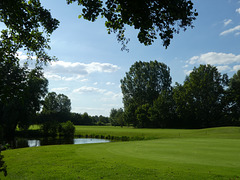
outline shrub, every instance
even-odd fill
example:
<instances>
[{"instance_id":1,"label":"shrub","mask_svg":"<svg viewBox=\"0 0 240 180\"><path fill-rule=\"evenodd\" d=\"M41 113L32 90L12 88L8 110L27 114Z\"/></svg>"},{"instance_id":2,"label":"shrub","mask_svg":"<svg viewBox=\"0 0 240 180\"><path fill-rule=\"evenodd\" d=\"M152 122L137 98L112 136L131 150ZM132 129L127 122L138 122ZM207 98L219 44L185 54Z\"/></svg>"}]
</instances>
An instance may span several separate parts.
<instances>
[{"instance_id":1,"label":"shrub","mask_svg":"<svg viewBox=\"0 0 240 180\"><path fill-rule=\"evenodd\" d=\"M43 132L44 136L49 136L56 137L57 135L58 128L59 124L58 123L53 121L54 122L47 121L49 122L46 122L41 125L41 129Z\"/></svg>"},{"instance_id":2,"label":"shrub","mask_svg":"<svg viewBox=\"0 0 240 180\"><path fill-rule=\"evenodd\" d=\"M59 127L59 134L60 136L69 137L73 137L75 132L75 128L74 124L70 121L65 122L67 123L61 123Z\"/></svg>"}]
</instances>

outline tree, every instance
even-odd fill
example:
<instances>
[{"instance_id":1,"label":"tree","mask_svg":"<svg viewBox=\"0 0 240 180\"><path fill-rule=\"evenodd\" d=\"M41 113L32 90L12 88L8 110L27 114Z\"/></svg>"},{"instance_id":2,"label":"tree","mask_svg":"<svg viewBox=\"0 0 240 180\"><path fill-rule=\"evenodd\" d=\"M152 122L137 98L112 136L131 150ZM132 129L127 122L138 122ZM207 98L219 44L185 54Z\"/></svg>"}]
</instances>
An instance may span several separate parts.
<instances>
[{"instance_id":1,"label":"tree","mask_svg":"<svg viewBox=\"0 0 240 180\"><path fill-rule=\"evenodd\" d=\"M18 65L10 65L7 63L3 63L0 67L0 113L0 120L1 126L3 130L4 140L10 140L14 137L15 131L17 125L24 128L29 126L29 122L31 118L35 115L37 111L40 111L41 101L47 92L47 88L48 82L46 78L44 78L43 73L41 68L36 68L30 71L25 67L21 67Z\"/></svg>"},{"instance_id":2,"label":"tree","mask_svg":"<svg viewBox=\"0 0 240 180\"><path fill-rule=\"evenodd\" d=\"M123 99L125 114L125 119L127 123L132 123L136 126L137 121L135 112L138 107L148 103L151 107L153 104L154 100L156 100L161 92L165 90L168 91L171 89L171 82L170 69L164 64L156 61L144 62L139 61L133 64L130 68L129 72L127 72L125 77L121 81L121 87L123 95Z\"/></svg>"},{"instance_id":3,"label":"tree","mask_svg":"<svg viewBox=\"0 0 240 180\"><path fill-rule=\"evenodd\" d=\"M75 131L75 127L73 123L70 121L66 121L68 122L62 123L60 125L61 128L59 128L59 136L64 136L66 138L73 138L74 136Z\"/></svg>"},{"instance_id":4,"label":"tree","mask_svg":"<svg viewBox=\"0 0 240 180\"><path fill-rule=\"evenodd\" d=\"M196 66L186 79L183 86L181 85L177 85L174 90L174 99L176 103L177 108L176 110L179 116L183 121L184 127L193 128L203 128L208 127L217 126L221 124L221 119L225 116L223 111L225 106L224 99L225 91L224 89L228 82L228 78L226 74L222 75L219 73L216 67L209 65L200 65L197 69Z\"/></svg>"},{"instance_id":5,"label":"tree","mask_svg":"<svg viewBox=\"0 0 240 180\"><path fill-rule=\"evenodd\" d=\"M92 121L93 121L91 117L89 116L87 112L86 112L82 114L82 124L85 125L92 125L93 124Z\"/></svg>"},{"instance_id":6,"label":"tree","mask_svg":"<svg viewBox=\"0 0 240 180\"><path fill-rule=\"evenodd\" d=\"M45 123L47 127L48 125L46 124L56 124L56 126L60 123L66 122L72 118L72 114L70 113L71 109L71 102L69 98L66 95L62 94L56 94L55 92L52 92L48 93L44 100L43 105L42 111L40 115L39 114L38 122L44 126ZM45 134L50 134L48 133L47 133Z\"/></svg>"},{"instance_id":7,"label":"tree","mask_svg":"<svg viewBox=\"0 0 240 180\"><path fill-rule=\"evenodd\" d=\"M55 92L51 92L45 97L44 104L42 112L45 113L60 113L58 112L65 113L70 113L71 109L71 101L66 95L62 94L58 94L58 96Z\"/></svg>"},{"instance_id":8,"label":"tree","mask_svg":"<svg viewBox=\"0 0 240 180\"><path fill-rule=\"evenodd\" d=\"M173 95L172 91L162 91L157 99L153 102L153 106L149 108L150 120L153 124L152 126L155 127L162 128L177 127L176 124L177 124L176 119L177 119L175 113L175 104L173 99Z\"/></svg>"},{"instance_id":9,"label":"tree","mask_svg":"<svg viewBox=\"0 0 240 180\"><path fill-rule=\"evenodd\" d=\"M59 21L51 17L50 11L43 8L41 5L39 0L0 0L0 22L2 22L6 25L7 29L3 30L2 31L0 43L0 54L1 60L7 60L14 61L16 53L19 49L23 49L27 51L30 59L33 54L35 54L38 61L42 61L47 62L53 59L47 55L45 49L50 49L50 46L48 44L50 40L49 38L52 32L58 27Z\"/></svg>"},{"instance_id":10,"label":"tree","mask_svg":"<svg viewBox=\"0 0 240 180\"><path fill-rule=\"evenodd\" d=\"M87 20L94 22L97 18L99 16L106 18L105 25L107 29L109 34L112 32L117 33L117 41L122 42L123 48L126 48L126 43L130 40L125 37L126 25L135 27L133 28L139 30L138 36L138 40L145 45L151 45L158 36L163 40L163 46L168 47L172 38L174 33L179 33L180 29L186 30L187 27L193 27L192 24L198 14L193 8L193 4L191 0L170 0L166 1L152 0L105 0L107 1L95 0L90 1L84 0L67 0L68 5L69 4L74 2L78 2L78 5L83 6L81 15L78 17L82 17Z\"/></svg>"},{"instance_id":11,"label":"tree","mask_svg":"<svg viewBox=\"0 0 240 180\"><path fill-rule=\"evenodd\" d=\"M240 70L238 70L233 76L230 80L228 92L229 109L230 113L230 114L234 121L237 121L239 126L240 116Z\"/></svg>"},{"instance_id":12,"label":"tree","mask_svg":"<svg viewBox=\"0 0 240 180\"><path fill-rule=\"evenodd\" d=\"M124 112L122 108L116 109L112 108L114 109L111 109L110 114L110 122L112 126L121 126L121 127L125 125L124 119L123 116Z\"/></svg>"},{"instance_id":13,"label":"tree","mask_svg":"<svg viewBox=\"0 0 240 180\"><path fill-rule=\"evenodd\" d=\"M138 123L137 121L137 125L136 127L140 128L153 127L153 123L151 122L150 117L149 110L150 106L149 104L146 104L142 105L138 106L138 107L135 112L137 119Z\"/></svg>"}]
</instances>

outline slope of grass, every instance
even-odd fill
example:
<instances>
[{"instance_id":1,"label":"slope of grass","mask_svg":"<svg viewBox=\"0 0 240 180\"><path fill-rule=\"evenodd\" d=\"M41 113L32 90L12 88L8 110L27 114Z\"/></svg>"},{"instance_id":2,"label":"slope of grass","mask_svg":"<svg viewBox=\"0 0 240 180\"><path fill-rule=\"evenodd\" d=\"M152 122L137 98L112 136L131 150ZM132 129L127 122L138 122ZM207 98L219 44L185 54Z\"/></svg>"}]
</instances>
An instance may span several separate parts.
<instances>
[{"instance_id":1,"label":"slope of grass","mask_svg":"<svg viewBox=\"0 0 240 180\"><path fill-rule=\"evenodd\" d=\"M134 139L134 137L139 137L139 139L152 139L173 138L183 138L196 137L207 138L211 137L216 138L235 138L240 139L240 128L238 127L220 127L216 128L198 129L149 129L145 128L141 129L129 127L125 127L121 128L122 127L104 126L75 126L76 130L75 134L84 136L89 135L97 135L102 136L100 135L107 136L109 135L114 136L126 136Z\"/></svg>"},{"instance_id":2,"label":"slope of grass","mask_svg":"<svg viewBox=\"0 0 240 180\"><path fill-rule=\"evenodd\" d=\"M5 178L1 175L1 179L240 179L240 155L239 151L240 147L240 128L234 127L215 128L199 130L172 130L119 128L101 127L87 127L77 127L77 131L85 132L90 134L94 132L99 134L104 133L119 136L139 136L159 138L154 140L142 141L116 142L101 144L71 145L47 146L10 150L2 152L5 161L8 166L8 176Z\"/></svg>"}]
</instances>

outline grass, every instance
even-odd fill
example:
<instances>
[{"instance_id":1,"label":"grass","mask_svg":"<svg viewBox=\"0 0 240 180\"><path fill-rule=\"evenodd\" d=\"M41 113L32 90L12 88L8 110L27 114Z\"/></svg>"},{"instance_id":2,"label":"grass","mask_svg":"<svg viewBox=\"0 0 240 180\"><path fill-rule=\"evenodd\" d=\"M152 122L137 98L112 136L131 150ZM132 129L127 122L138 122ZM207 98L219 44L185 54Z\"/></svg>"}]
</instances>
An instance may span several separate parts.
<instances>
[{"instance_id":1,"label":"grass","mask_svg":"<svg viewBox=\"0 0 240 180\"><path fill-rule=\"evenodd\" d=\"M76 134L92 134L117 136L142 137L150 140L140 141L116 142L101 144L69 145L47 146L9 150L2 152L5 161L8 166L8 176L4 178L1 173L0 179L124 179L208 179L240 179L240 155L239 151L240 147L240 127L232 127L214 128L198 130L150 129L140 129L113 127L76 126Z\"/></svg>"}]
</instances>

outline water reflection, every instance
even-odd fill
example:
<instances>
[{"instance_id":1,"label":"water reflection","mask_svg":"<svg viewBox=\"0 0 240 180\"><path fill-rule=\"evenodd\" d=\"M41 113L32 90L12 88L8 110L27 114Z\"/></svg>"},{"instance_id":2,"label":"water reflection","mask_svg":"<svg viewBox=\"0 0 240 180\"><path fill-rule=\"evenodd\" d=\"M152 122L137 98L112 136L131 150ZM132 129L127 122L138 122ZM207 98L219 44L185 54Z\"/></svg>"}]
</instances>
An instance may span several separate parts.
<instances>
[{"instance_id":1,"label":"water reflection","mask_svg":"<svg viewBox=\"0 0 240 180\"><path fill-rule=\"evenodd\" d=\"M40 146L40 140L30 140L26 141L28 142L28 147L35 147Z\"/></svg>"},{"instance_id":2,"label":"water reflection","mask_svg":"<svg viewBox=\"0 0 240 180\"><path fill-rule=\"evenodd\" d=\"M18 139L17 138L15 147L17 148L30 147L34 147L46 145L53 145L70 144L83 144L100 143L105 143L110 142L110 140L102 139L89 138L85 138L67 139L48 139L44 138L46 139L37 139L33 140L25 139Z\"/></svg>"}]
</instances>

